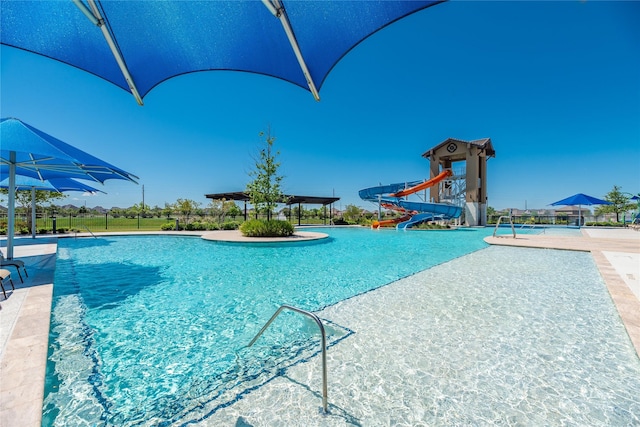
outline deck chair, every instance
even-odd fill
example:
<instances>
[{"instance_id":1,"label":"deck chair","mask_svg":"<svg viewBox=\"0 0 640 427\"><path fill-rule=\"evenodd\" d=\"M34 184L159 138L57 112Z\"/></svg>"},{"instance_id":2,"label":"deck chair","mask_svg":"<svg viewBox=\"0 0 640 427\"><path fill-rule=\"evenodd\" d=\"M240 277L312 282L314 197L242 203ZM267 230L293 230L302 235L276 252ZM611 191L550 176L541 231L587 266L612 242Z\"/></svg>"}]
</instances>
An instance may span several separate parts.
<instances>
[{"instance_id":1,"label":"deck chair","mask_svg":"<svg viewBox=\"0 0 640 427\"><path fill-rule=\"evenodd\" d=\"M13 259L9 260L5 259L1 251L0 253L0 268L10 266L15 268L19 275L22 284L23 283L24 283L20 269L21 268L23 269L26 277L28 277L28 275L24 262L20 260Z\"/></svg>"},{"instance_id":2,"label":"deck chair","mask_svg":"<svg viewBox=\"0 0 640 427\"><path fill-rule=\"evenodd\" d=\"M11 277L10 271L5 269L0 269L0 287L2 290L5 299L7 299L6 291L4 287L4 283L8 280L10 283L13 290L15 290L15 288L12 280Z\"/></svg>"}]
</instances>

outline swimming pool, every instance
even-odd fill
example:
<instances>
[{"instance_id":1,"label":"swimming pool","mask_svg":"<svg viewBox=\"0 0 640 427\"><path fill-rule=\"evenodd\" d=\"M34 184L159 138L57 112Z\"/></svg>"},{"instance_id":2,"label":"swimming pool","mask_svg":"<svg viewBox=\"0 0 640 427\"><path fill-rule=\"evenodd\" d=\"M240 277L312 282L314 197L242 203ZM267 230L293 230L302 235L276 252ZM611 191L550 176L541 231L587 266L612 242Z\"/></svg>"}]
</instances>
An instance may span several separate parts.
<instances>
[{"instance_id":1,"label":"swimming pool","mask_svg":"<svg viewBox=\"0 0 640 427\"><path fill-rule=\"evenodd\" d=\"M272 380L283 366L295 366L315 354L317 343L309 339L317 332L306 321L295 317L284 319L265 337L263 346L251 351L242 349L276 309L286 303L314 312L399 279L485 247L482 237L491 234L491 229L399 233L361 229L331 229L329 241L280 247L257 245L245 246L218 244L187 237L114 237L60 242L56 270L50 360L48 367L43 425L179 425L195 420L204 419L238 401L240 397ZM333 324L328 329L330 343L339 348L341 340L353 336L348 324Z\"/></svg>"}]
</instances>

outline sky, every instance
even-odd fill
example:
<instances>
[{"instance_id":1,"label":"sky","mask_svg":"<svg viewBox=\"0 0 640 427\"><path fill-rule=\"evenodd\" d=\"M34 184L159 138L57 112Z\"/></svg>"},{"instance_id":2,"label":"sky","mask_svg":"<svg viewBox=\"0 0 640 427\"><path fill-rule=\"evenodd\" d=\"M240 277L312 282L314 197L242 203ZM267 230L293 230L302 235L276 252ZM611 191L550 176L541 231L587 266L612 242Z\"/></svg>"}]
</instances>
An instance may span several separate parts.
<instances>
[{"instance_id":1,"label":"sky","mask_svg":"<svg viewBox=\"0 0 640 427\"><path fill-rule=\"evenodd\" d=\"M496 154L487 165L488 205L496 209L544 209L554 202L579 192L602 198L616 186L627 193L640 193L640 25L640 2L564 1L560 2L452 1L428 8L400 20L371 36L346 55L333 69L322 86L318 103L308 91L279 79L247 73L224 71L200 72L173 78L152 89L141 108L130 94L104 80L55 61L4 46L0 47L0 116L16 118L140 177L138 185L114 179L96 187L108 193L91 196L71 192L63 202L88 207L129 207L144 200L146 205L162 207L179 199L192 199L206 207L210 201L204 194L245 190L262 140L260 132L270 129L275 141L285 194L340 197L337 209L352 204L374 211L375 206L358 198L360 188L429 178L429 162L420 155L450 137L465 140L491 138Z\"/></svg>"}]
</instances>

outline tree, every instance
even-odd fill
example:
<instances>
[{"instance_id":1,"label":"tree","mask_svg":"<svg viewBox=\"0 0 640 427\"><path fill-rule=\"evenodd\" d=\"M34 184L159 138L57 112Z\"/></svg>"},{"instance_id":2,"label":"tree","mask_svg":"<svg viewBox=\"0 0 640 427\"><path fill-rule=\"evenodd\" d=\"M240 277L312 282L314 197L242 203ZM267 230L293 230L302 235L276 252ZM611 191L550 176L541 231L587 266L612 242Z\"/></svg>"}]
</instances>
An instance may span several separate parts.
<instances>
[{"instance_id":1,"label":"tree","mask_svg":"<svg viewBox=\"0 0 640 427\"><path fill-rule=\"evenodd\" d=\"M266 210L268 219L271 219L271 215L277 204L286 202L280 186L284 176L278 175L278 170L280 163L276 161L276 157L281 153L273 151L273 145L276 138L271 136L269 128L266 134L262 131L259 136L264 137L264 147L259 151L259 157L255 159L255 170L249 172L249 176L254 179L247 184L246 191L250 198L250 202L258 212Z\"/></svg>"},{"instance_id":2,"label":"tree","mask_svg":"<svg viewBox=\"0 0 640 427\"><path fill-rule=\"evenodd\" d=\"M43 204L50 204L54 201L63 199L67 196L61 193L53 191L36 190L35 195L36 207L42 207ZM32 202L31 190L17 190L15 196L16 204L23 208L25 212L29 210ZM0 194L8 195L8 189L0 189Z\"/></svg>"},{"instance_id":3,"label":"tree","mask_svg":"<svg viewBox=\"0 0 640 427\"><path fill-rule=\"evenodd\" d=\"M361 213L361 209L358 207L354 205L347 205L345 210L343 213L343 218L347 221L353 223L358 223L356 222L360 219Z\"/></svg>"},{"instance_id":4,"label":"tree","mask_svg":"<svg viewBox=\"0 0 640 427\"><path fill-rule=\"evenodd\" d=\"M199 208L200 205L201 204L193 200L187 199L177 199L175 206L175 209L182 214L185 223L189 223L189 219L192 214Z\"/></svg>"},{"instance_id":5,"label":"tree","mask_svg":"<svg viewBox=\"0 0 640 427\"><path fill-rule=\"evenodd\" d=\"M172 214L174 210L174 206L168 203L165 203L165 207L162 210L162 215L166 216L167 219L170 219L171 215Z\"/></svg>"},{"instance_id":6,"label":"tree","mask_svg":"<svg viewBox=\"0 0 640 427\"><path fill-rule=\"evenodd\" d=\"M153 217L161 218L162 216L162 208L158 207L160 206L155 205L151 210L151 213Z\"/></svg>"},{"instance_id":7,"label":"tree","mask_svg":"<svg viewBox=\"0 0 640 427\"><path fill-rule=\"evenodd\" d=\"M20 207L27 216L27 222L29 227L31 227L31 218L32 194L31 190L18 190L15 194L15 199L16 205ZM51 205L54 201L63 199L67 196L61 193L53 191L35 190L35 196L36 210L44 207L44 203ZM8 189L1 189L0 194L8 194Z\"/></svg>"},{"instance_id":8,"label":"tree","mask_svg":"<svg viewBox=\"0 0 640 427\"><path fill-rule=\"evenodd\" d=\"M243 213L240 210L236 205L234 201L230 200L222 199L212 200L209 205L209 210L212 217L217 217L219 222L224 222L227 215L233 216L234 217Z\"/></svg>"},{"instance_id":9,"label":"tree","mask_svg":"<svg viewBox=\"0 0 640 427\"><path fill-rule=\"evenodd\" d=\"M231 216L235 221L235 216L239 216L243 215L243 214L242 210L232 201L226 202L230 205L227 212L227 215Z\"/></svg>"},{"instance_id":10,"label":"tree","mask_svg":"<svg viewBox=\"0 0 640 427\"><path fill-rule=\"evenodd\" d=\"M141 203L135 204L129 209L134 214L134 218L136 216L147 217L147 213L151 210L150 209L149 205Z\"/></svg>"},{"instance_id":11,"label":"tree","mask_svg":"<svg viewBox=\"0 0 640 427\"><path fill-rule=\"evenodd\" d=\"M613 189L605 195L605 199L613 204L607 205L602 206L598 213L616 213L616 222L620 222L619 219L619 214L624 213L635 208L635 204L629 202L629 197L625 196L620 190L622 188L614 185Z\"/></svg>"}]
</instances>

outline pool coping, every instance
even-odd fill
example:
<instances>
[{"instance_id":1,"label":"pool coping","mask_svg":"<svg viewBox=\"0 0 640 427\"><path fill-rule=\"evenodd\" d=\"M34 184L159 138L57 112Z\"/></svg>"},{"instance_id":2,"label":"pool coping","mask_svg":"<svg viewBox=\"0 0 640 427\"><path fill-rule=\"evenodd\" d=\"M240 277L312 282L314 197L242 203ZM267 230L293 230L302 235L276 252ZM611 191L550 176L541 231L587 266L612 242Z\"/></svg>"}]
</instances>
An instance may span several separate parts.
<instances>
[{"instance_id":1,"label":"pool coping","mask_svg":"<svg viewBox=\"0 0 640 427\"><path fill-rule=\"evenodd\" d=\"M212 241L232 243L255 243L259 244L270 243L288 243L305 242L329 238L329 235L325 233L302 231L295 231L293 235L285 237L248 237L243 235L237 230L222 230L220 231L209 232L202 235L202 239Z\"/></svg>"},{"instance_id":2,"label":"pool coping","mask_svg":"<svg viewBox=\"0 0 640 427\"><path fill-rule=\"evenodd\" d=\"M47 354L57 239L51 237L42 239L17 239L16 256L24 260L31 274L22 284L15 280L16 290L11 293L9 299L0 301L4 307L0 311L0 323L11 328L7 342L0 343L0 425L41 426ZM620 272L607 256L610 252L640 254L640 232L634 239L622 238L592 237L589 230L582 230L582 236L573 237L542 235L520 235L516 238L488 237L484 239L488 244L554 249L587 251L591 253L634 346L640 358L640 301L631 290ZM147 232L143 234L174 235L201 237L205 232ZM5 310L6 301L14 299L12 310ZM100 233L101 236L110 235L142 234L137 233ZM91 237L90 233L78 233L76 237ZM76 236L65 235L59 238Z\"/></svg>"}]
</instances>

